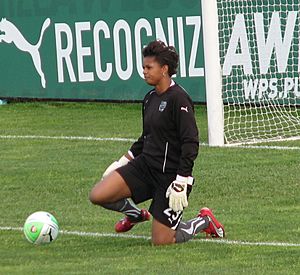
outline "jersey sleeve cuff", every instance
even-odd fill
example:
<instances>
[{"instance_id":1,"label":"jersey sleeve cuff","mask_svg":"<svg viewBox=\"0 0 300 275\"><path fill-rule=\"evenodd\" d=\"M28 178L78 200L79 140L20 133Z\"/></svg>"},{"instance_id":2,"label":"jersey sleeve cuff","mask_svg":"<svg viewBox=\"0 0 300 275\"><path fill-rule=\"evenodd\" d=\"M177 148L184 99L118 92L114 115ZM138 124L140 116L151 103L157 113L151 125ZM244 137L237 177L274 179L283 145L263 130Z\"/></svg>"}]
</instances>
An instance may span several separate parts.
<instances>
[{"instance_id":1,"label":"jersey sleeve cuff","mask_svg":"<svg viewBox=\"0 0 300 275\"><path fill-rule=\"evenodd\" d=\"M191 176L187 176L187 177L179 175L177 175L176 178L177 181L184 182L189 185L193 185L194 181L194 178Z\"/></svg>"},{"instance_id":2,"label":"jersey sleeve cuff","mask_svg":"<svg viewBox=\"0 0 300 275\"><path fill-rule=\"evenodd\" d=\"M132 151L128 150L128 153L131 158L134 159L134 155L133 155Z\"/></svg>"}]
</instances>

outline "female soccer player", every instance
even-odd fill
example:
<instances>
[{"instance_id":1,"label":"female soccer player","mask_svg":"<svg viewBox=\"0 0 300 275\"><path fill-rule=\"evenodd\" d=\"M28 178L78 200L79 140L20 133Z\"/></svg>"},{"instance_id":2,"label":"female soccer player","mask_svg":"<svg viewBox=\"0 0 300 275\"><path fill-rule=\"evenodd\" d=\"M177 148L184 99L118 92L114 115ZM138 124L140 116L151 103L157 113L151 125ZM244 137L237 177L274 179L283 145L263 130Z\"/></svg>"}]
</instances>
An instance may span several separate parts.
<instances>
[{"instance_id":1,"label":"female soccer player","mask_svg":"<svg viewBox=\"0 0 300 275\"><path fill-rule=\"evenodd\" d=\"M125 232L129 230L136 224L150 219L149 212L153 215L152 230L152 243L156 245L179 243L187 241L200 231L204 231L214 237L224 237L225 233L223 225L217 221L210 209L202 208L196 218L185 222L181 221L183 209L188 206L188 197L193 185L192 169L199 150L198 131L194 115L194 110L192 100L183 88L174 82L171 77L177 70L179 58L174 47L167 46L161 41L152 41L143 50L143 72L145 80L148 84L154 87L144 98L142 111L143 119L143 127L141 136L131 147L127 154L121 157L119 161L112 163L104 173L101 181L95 185L90 194L90 201L107 209L124 213L125 217L115 225L115 231L120 232ZM144 209L140 210L136 204L152 199L149 211Z\"/></svg>"}]
</instances>

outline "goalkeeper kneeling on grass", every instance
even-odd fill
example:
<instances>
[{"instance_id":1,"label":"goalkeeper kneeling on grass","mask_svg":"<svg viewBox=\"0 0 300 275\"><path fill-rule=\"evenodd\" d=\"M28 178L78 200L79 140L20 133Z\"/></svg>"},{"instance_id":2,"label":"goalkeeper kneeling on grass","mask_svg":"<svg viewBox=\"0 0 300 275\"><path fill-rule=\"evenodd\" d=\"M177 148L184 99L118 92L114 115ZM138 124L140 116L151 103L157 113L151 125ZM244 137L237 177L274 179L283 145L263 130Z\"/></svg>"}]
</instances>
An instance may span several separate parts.
<instances>
[{"instance_id":1,"label":"goalkeeper kneeling on grass","mask_svg":"<svg viewBox=\"0 0 300 275\"><path fill-rule=\"evenodd\" d=\"M150 212L153 216L152 229L152 244L159 245L177 243L188 241L196 234L202 231L214 237L225 237L224 226L217 220L209 208L202 208L196 217L186 222L181 221L183 211L188 205L188 198L194 182L192 175L193 164L198 154L199 144L198 131L194 115L194 110L192 100L182 87L173 81L171 76L175 74L178 66L178 55L174 47L165 45L162 41L152 41L143 50L143 72L145 80L148 84L154 87L144 98L142 111L143 121L143 127L141 136L131 147L127 154L109 166L105 172L101 181L95 185L90 194L90 201L105 208L125 214L124 218L115 224L116 232L127 232L136 224L150 219ZM149 211L138 208L136 204L143 202L152 199Z\"/></svg>"}]
</instances>

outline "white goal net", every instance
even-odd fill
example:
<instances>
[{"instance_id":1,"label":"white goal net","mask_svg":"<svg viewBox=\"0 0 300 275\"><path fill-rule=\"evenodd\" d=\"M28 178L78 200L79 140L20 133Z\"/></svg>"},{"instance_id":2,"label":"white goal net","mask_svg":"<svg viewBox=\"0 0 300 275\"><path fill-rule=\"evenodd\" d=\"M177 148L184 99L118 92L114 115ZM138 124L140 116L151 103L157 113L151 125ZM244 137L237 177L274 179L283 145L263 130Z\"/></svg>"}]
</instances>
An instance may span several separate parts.
<instances>
[{"instance_id":1,"label":"white goal net","mask_svg":"<svg viewBox=\"0 0 300 275\"><path fill-rule=\"evenodd\" d=\"M300 139L300 81L299 77L300 65L300 42L300 0L249 0L245 1L231 0L217 0L219 39L220 59L222 70L222 92L224 108L224 129L225 143L230 144L262 142L275 140Z\"/></svg>"}]
</instances>

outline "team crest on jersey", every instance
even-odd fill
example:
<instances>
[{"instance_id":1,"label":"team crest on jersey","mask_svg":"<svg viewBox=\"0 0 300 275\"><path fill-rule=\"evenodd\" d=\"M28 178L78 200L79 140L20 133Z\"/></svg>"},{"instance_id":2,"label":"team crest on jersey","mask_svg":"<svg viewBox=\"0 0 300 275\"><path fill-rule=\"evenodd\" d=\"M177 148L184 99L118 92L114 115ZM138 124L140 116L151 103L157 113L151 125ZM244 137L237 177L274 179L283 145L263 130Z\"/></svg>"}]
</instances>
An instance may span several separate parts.
<instances>
[{"instance_id":1,"label":"team crest on jersey","mask_svg":"<svg viewBox=\"0 0 300 275\"><path fill-rule=\"evenodd\" d=\"M167 105L167 102L165 101L161 101L160 105L159 106L159 111L162 112L163 112Z\"/></svg>"}]
</instances>

